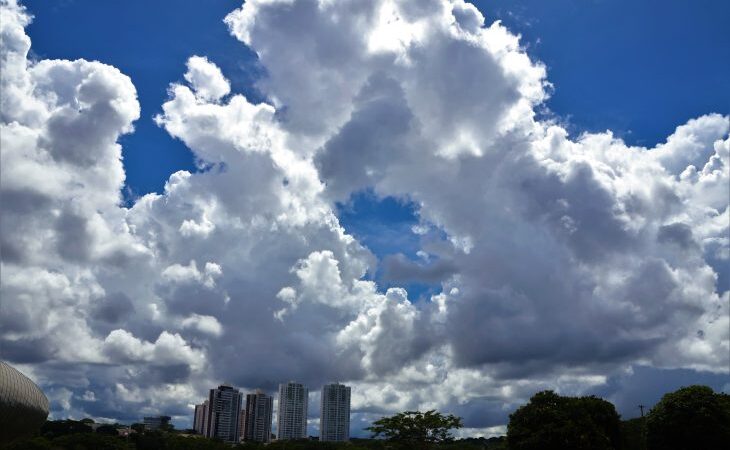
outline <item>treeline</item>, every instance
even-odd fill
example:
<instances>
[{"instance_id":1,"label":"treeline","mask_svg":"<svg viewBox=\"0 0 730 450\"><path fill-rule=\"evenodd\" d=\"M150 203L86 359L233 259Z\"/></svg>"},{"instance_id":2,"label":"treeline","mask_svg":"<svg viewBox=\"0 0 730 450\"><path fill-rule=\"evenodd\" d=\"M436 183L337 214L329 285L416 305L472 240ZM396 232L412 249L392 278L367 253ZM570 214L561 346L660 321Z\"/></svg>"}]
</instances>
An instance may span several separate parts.
<instances>
[{"instance_id":1,"label":"treeline","mask_svg":"<svg viewBox=\"0 0 730 450\"><path fill-rule=\"evenodd\" d=\"M645 417L622 421L611 403L593 396L583 397L562 397L549 390L532 396L529 403L521 407L510 416L507 437L507 449L512 450L563 450L567 449L586 450L710 450L730 448L730 395L717 393L707 386L689 386L667 394L653 407Z\"/></svg>"},{"instance_id":2,"label":"treeline","mask_svg":"<svg viewBox=\"0 0 730 450\"><path fill-rule=\"evenodd\" d=\"M334 443L309 440L274 442L267 444L246 443L235 445L231 445L215 439L207 439L200 436L192 436L172 431L146 431L131 435L127 438L101 434L89 431L85 431L68 435L55 437L41 436L16 442L4 448L11 450L252 450L256 449L277 450L390 450L406 448L386 441L378 439L353 439L348 443ZM437 449L460 450L503 450L507 448L505 437L465 439L439 444Z\"/></svg>"},{"instance_id":3,"label":"treeline","mask_svg":"<svg viewBox=\"0 0 730 450\"><path fill-rule=\"evenodd\" d=\"M665 395L645 417L621 421L614 405L607 401L593 396L581 397L568 397L560 396L551 391L540 392L532 397L529 403L521 407L510 416L507 437L507 449L512 450L566 450L710 450L730 448L730 395L717 393L707 386L689 386Z\"/></svg>"},{"instance_id":4,"label":"treeline","mask_svg":"<svg viewBox=\"0 0 730 450\"><path fill-rule=\"evenodd\" d=\"M135 432L119 435L125 429L114 425L100 425L93 433L90 421L48 421L36 437L16 442L5 447L10 450L223 450L239 449L296 450L584 450L710 450L730 448L730 396L703 386L690 386L665 395L644 417L622 421L612 403L594 396L578 397L561 396L551 391L537 393L524 405L511 414L506 436L488 439L480 438L452 440L450 430L463 427L460 418L431 411L425 413L410 411L383 418L375 422L369 430L386 439L354 439L348 443L330 443L311 440L276 442L266 445L249 443L233 445L170 429L161 431L145 431L139 423L130 428Z\"/></svg>"}]
</instances>

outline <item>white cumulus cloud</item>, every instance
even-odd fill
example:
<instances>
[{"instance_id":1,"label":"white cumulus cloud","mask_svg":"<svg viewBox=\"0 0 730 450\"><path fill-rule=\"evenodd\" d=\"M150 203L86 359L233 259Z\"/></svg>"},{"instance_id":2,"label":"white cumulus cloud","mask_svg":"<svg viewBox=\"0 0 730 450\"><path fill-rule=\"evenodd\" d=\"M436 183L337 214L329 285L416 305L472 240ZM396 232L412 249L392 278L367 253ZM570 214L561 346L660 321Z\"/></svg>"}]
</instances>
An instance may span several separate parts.
<instances>
[{"instance_id":1,"label":"white cumulus cloud","mask_svg":"<svg viewBox=\"0 0 730 450\"><path fill-rule=\"evenodd\" d=\"M226 379L244 388L271 388L284 379L298 379L313 387L334 379L353 384L353 409L363 424L380 414L404 409L439 408L463 415L470 434L499 434L511 410L537 390L550 388L572 393L594 392L639 366L659 370L684 369L727 374L729 341L728 304L729 213L730 117L710 113L681 124L665 142L650 148L631 146L607 132L570 136L562 126L536 119L535 109L547 98L549 85L543 65L529 58L515 35L462 0L396 1L250 0L224 20L232 34L255 51L266 72L256 86L271 103L254 103L232 90L222 71L204 56L191 56L154 121L193 152L203 171L171 173L163 192L144 195L127 208L120 200L125 174L118 139L133 130L140 111L132 80L115 68L96 61L29 60L28 13L14 1L2 2L1 224L3 310L0 316L0 346L4 359L28 366L53 399L57 413L125 418L129 410L186 417L208 388ZM340 225L334 205L363 190L413 203L420 223L412 228L419 244L417 261L397 253L380 262ZM381 288L371 277L381 267L385 281L422 281L442 288L430 298L414 299L401 287Z\"/></svg>"}]
</instances>

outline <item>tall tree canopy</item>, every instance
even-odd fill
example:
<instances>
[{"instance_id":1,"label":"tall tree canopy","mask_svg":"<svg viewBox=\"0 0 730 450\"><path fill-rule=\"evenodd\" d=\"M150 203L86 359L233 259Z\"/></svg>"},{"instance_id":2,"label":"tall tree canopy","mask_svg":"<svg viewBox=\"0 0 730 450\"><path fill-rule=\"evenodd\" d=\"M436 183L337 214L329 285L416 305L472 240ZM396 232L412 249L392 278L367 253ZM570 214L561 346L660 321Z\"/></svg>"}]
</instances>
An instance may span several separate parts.
<instances>
[{"instance_id":1,"label":"tall tree canopy","mask_svg":"<svg viewBox=\"0 0 730 450\"><path fill-rule=\"evenodd\" d=\"M374 422L372 426L365 429L372 432L374 437L383 437L405 448L414 449L427 449L433 444L437 444L452 439L451 430L463 427L461 418L451 415L444 415L433 410L429 410L424 413L419 411L408 411L399 413L389 417L384 417Z\"/></svg>"},{"instance_id":2,"label":"tall tree canopy","mask_svg":"<svg viewBox=\"0 0 730 450\"><path fill-rule=\"evenodd\" d=\"M647 416L647 446L649 450L673 450L685 449L706 450L726 448L730 448L730 396L722 393L715 393L710 387L694 385L682 388L674 392L666 394L651 410Z\"/></svg>"},{"instance_id":3,"label":"tall tree canopy","mask_svg":"<svg viewBox=\"0 0 730 450\"><path fill-rule=\"evenodd\" d=\"M507 433L508 447L512 450L606 450L619 448L620 443L620 420L614 406L605 400L593 396L583 397L563 397L551 391L543 391L534 395L527 404L519 408L511 415Z\"/></svg>"}]
</instances>

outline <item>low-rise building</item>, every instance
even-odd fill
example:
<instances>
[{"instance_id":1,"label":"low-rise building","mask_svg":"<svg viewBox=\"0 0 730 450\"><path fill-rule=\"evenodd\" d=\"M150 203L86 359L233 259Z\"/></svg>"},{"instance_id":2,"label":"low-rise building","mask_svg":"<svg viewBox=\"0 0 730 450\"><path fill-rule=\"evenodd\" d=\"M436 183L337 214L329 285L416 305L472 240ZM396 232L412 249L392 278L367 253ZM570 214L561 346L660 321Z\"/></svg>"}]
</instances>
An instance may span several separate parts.
<instances>
[{"instance_id":1,"label":"low-rise building","mask_svg":"<svg viewBox=\"0 0 730 450\"><path fill-rule=\"evenodd\" d=\"M172 417L168 416L160 415L162 416L150 416L144 417L143 422L146 430L156 430L167 427Z\"/></svg>"}]
</instances>

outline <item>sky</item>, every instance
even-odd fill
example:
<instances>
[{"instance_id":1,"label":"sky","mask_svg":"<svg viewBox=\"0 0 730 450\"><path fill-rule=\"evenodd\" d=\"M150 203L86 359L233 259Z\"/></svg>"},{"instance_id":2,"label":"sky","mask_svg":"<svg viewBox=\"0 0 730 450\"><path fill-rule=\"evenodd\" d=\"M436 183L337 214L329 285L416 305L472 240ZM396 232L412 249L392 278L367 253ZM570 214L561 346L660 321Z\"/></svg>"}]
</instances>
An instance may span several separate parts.
<instances>
[{"instance_id":1,"label":"sky","mask_svg":"<svg viewBox=\"0 0 730 450\"><path fill-rule=\"evenodd\" d=\"M408 409L438 409L465 417L464 437L502 434L509 414L538 390L553 389L568 395L602 395L627 419L679 386L697 383L730 390L728 183L730 107L730 38L723 32L730 9L726 2L535 1L311 1L44 2L2 2L2 170L0 355L40 384L51 400L52 416L135 422L146 414L170 414L179 427L190 426L192 408L210 388L226 380L246 390L260 388L273 392L279 382L295 379L310 385L310 434L317 434L318 387L333 380L353 385L353 436L381 415Z\"/></svg>"}]
</instances>

